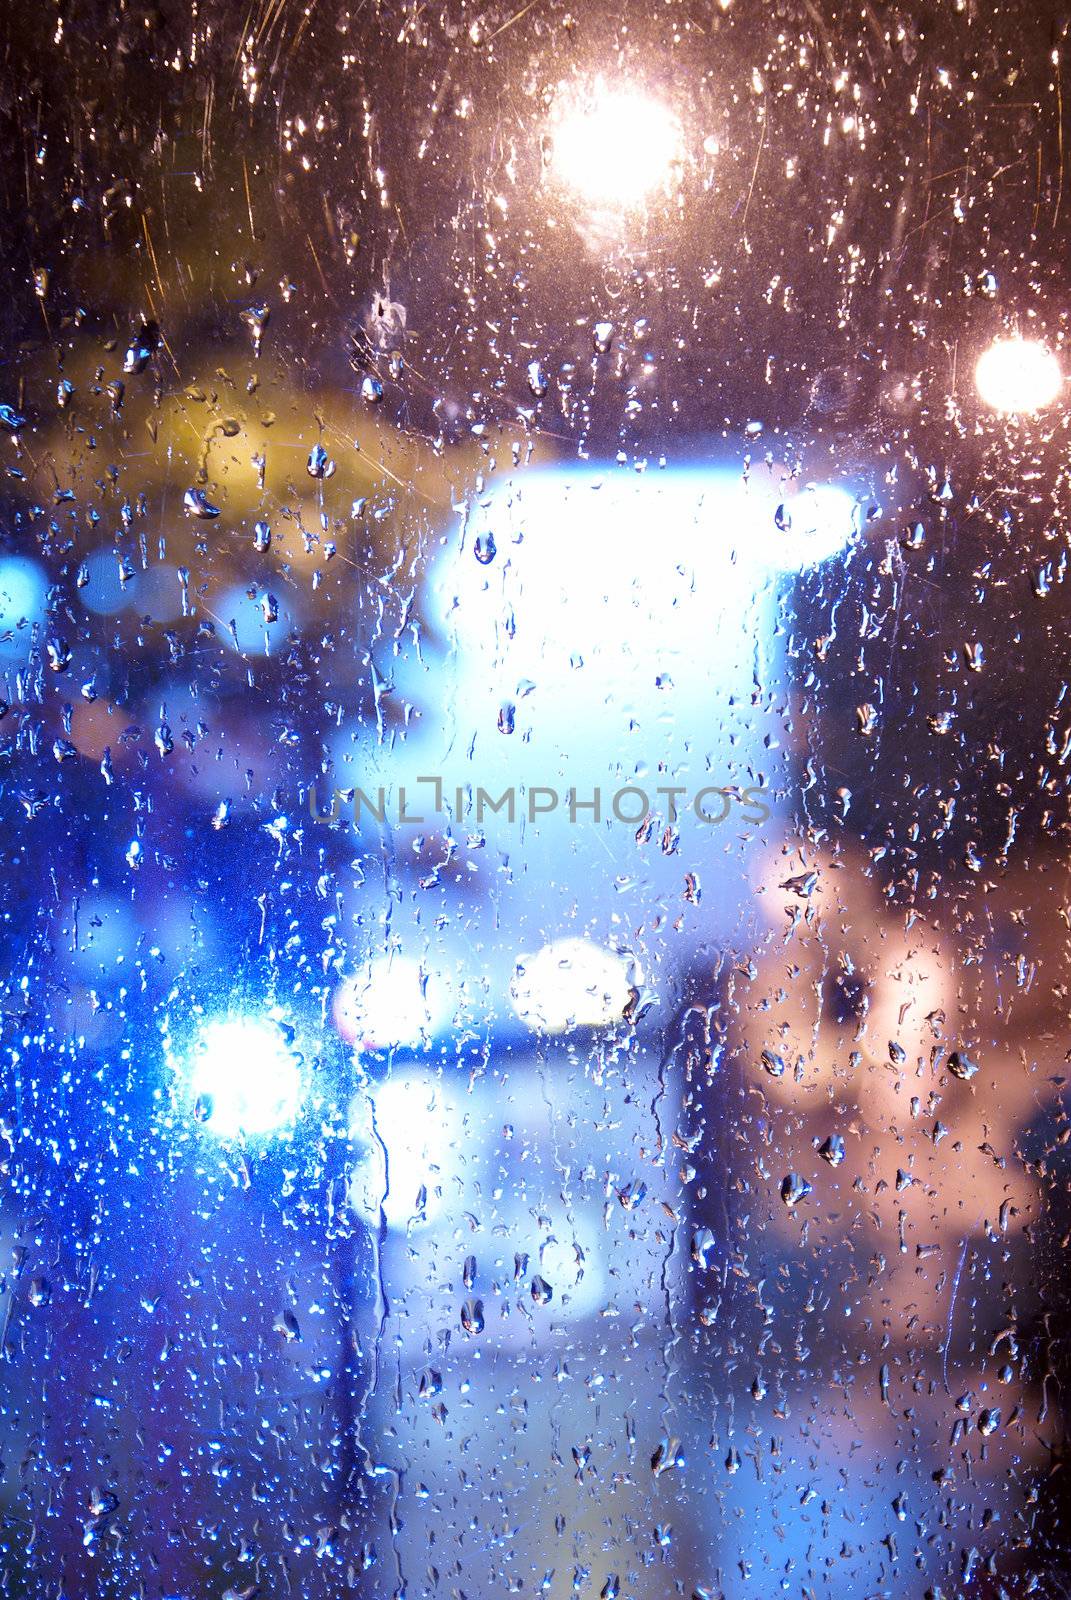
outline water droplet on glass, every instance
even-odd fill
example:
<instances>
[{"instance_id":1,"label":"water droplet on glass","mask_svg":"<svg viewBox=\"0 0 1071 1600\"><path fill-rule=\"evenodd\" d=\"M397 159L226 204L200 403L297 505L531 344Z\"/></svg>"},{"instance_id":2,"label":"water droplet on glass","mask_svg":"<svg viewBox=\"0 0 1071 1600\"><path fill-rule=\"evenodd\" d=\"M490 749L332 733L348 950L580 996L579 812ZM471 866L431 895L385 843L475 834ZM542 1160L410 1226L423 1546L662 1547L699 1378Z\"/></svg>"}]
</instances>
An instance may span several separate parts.
<instances>
[{"instance_id":1,"label":"water droplet on glass","mask_svg":"<svg viewBox=\"0 0 1071 1600\"><path fill-rule=\"evenodd\" d=\"M553 1288L538 1274L532 1278L530 1291L532 1300L538 1305L543 1306L549 1304L553 1296Z\"/></svg>"},{"instance_id":2,"label":"water droplet on glass","mask_svg":"<svg viewBox=\"0 0 1071 1600\"><path fill-rule=\"evenodd\" d=\"M460 1314L460 1324L463 1331L470 1336L477 1336L483 1332L485 1324L483 1302L479 1299L468 1299L463 1303Z\"/></svg>"},{"instance_id":3,"label":"water droplet on glass","mask_svg":"<svg viewBox=\"0 0 1071 1600\"><path fill-rule=\"evenodd\" d=\"M693 1233L691 1243L691 1253L692 1259L701 1269L707 1269L710 1264L709 1258L714 1249L715 1241L712 1231L706 1227L701 1227Z\"/></svg>"},{"instance_id":4,"label":"water droplet on glass","mask_svg":"<svg viewBox=\"0 0 1071 1600\"><path fill-rule=\"evenodd\" d=\"M784 1076L786 1069L786 1065L782 1056L768 1049L763 1049L760 1055L761 1064L769 1076L776 1078L780 1078Z\"/></svg>"},{"instance_id":5,"label":"water droplet on glass","mask_svg":"<svg viewBox=\"0 0 1071 1600\"><path fill-rule=\"evenodd\" d=\"M679 1439L668 1436L664 1436L658 1445L651 1458L651 1469L656 1477L683 1465L683 1458Z\"/></svg>"},{"instance_id":6,"label":"water droplet on glass","mask_svg":"<svg viewBox=\"0 0 1071 1600\"><path fill-rule=\"evenodd\" d=\"M204 492L200 489L195 487L187 490L184 496L184 504L187 514L200 519L209 520L217 518L220 514L219 508L209 502Z\"/></svg>"},{"instance_id":7,"label":"water droplet on glass","mask_svg":"<svg viewBox=\"0 0 1071 1600\"><path fill-rule=\"evenodd\" d=\"M833 1167L839 1166L845 1158L846 1152L844 1138L838 1134L831 1134L825 1138L819 1146L818 1154Z\"/></svg>"},{"instance_id":8,"label":"water droplet on glass","mask_svg":"<svg viewBox=\"0 0 1071 1600\"><path fill-rule=\"evenodd\" d=\"M154 323L143 323L134 336L125 353L123 367L124 374L132 375L140 374L147 365L159 344L159 331Z\"/></svg>"},{"instance_id":9,"label":"water droplet on glass","mask_svg":"<svg viewBox=\"0 0 1071 1600\"><path fill-rule=\"evenodd\" d=\"M787 1208L793 1209L804 1200L812 1191L812 1186L808 1180L796 1172L789 1172L782 1181L780 1188L781 1199Z\"/></svg>"},{"instance_id":10,"label":"water droplet on glass","mask_svg":"<svg viewBox=\"0 0 1071 1600\"><path fill-rule=\"evenodd\" d=\"M310 477L319 480L330 478L335 472L335 463L329 456L322 444L318 443L310 451L307 462L307 471Z\"/></svg>"},{"instance_id":11,"label":"water droplet on glass","mask_svg":"<svg viewBox=\"0 0 1071 1600\"><path fill-rule=\"evenodd\" d=\"M301 1336L298 1320L293 1311L285 1307L277 1316L274 1323L274 1331L282 1336L287 1343L299 1341Z\"/></svg>"},{"instance_id":12,"label":"water droplet on glass","mask_svg":"<svg viewBox=\"0 0 1071 1600\"><path fill-rule=\"evenodd\" d=\"M955 1077L963 1081L970 1081L978 1073L978 1066L971 1058L961 1051L955 1051L950 1056L948 1062L948 1069Z\"/></svg>"},{"instance_id":13,"label":"water droplet on glass","mask_svg":"<svg viewBox=\"0 0 1071 1600\"><path fill-rule=\"evenodd\" d=\"M255 303L241 312L241 319L250 330L253 340L254 354L259 355L264 332L270 320L270 309L266 303Z\"/></svg>"}]
</instances>

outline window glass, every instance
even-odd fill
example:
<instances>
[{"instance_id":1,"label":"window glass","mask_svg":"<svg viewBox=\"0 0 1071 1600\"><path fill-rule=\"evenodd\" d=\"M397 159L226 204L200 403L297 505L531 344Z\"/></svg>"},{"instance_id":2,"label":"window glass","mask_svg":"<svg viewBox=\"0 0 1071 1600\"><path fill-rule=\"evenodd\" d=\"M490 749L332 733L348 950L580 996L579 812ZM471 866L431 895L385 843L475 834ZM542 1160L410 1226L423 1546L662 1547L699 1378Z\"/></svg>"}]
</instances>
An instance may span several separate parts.
<instances>
[{"instance_id":1,"label":"window glass","mask_svg":"<svg viewBox=\"0 0 1071 1600\"><path fill-rule=\"evenodd\" d=\"M840 8L826 0L470 3L10 1L1 20L0 801L0 1488L4 1591L14 1597L550 1596L552 1600L1063 1593L1070 1560L1064 1473L1068 1090L1068 221L1065 13L959 1Z\"/></svg>"}]
</instances>

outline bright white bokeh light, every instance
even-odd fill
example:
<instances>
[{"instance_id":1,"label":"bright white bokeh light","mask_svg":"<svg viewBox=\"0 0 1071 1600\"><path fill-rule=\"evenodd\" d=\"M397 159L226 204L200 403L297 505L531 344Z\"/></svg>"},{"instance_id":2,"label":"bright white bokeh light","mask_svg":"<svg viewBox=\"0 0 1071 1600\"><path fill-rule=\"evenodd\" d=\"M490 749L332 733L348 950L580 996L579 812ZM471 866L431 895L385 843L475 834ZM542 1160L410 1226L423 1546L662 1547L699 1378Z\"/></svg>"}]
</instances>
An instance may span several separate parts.
<instances>
[{"instance_id":1,"label":"bright white bokeh light","mask_svg":"<svg viewBox=\"0 0 1071 1600\"><path fill-rule=\"evenodd\" d=\"M187 1061L188 1088L198 1116L209 1130L220 1138L263 1136L284 1130L296 1120L302 1102L304 1086L301 1064L274 1023L246 1016L211 1021L202 1027Z\"/></svg>"},{"instance_id":2,"label":"bright white bokeh light","mask_svg":"<svg viewBox=\"0 0 1071 1600\"><path fill-rule=\"evenodd\" d=\"M1030 414L1051 405L1061 392L1064 380L1058 359L1045 345L1035 340L1014 337L995 341L979 358L975 372L976 389L984 404L1002 414Z\"/></svg>"},{"instance_id":3,"label":"bright white bokeh light","mask_svg":"<svg viewBox=\"0 0 1071 1600\"><path fill-rule=\"evenodd\" d=\"M421 830L434 820L422 774L440 774L449 805L458 786L481 784L497 795L509 784L575 786L582 796L629 781L640 761L674 774L691 762L696 788L767 762L750 704L758 648L766 658L781 648L774 613L781 576L844 557L857 538L855 495L840 483L797 483L787 471L713 464L637 474L595 465L524 472L472 506L463 539L446 542L425 586L424 606L450 650L437 658L428 644L392 665L395 695L418 705L443 707L388 747L362 721L345 724L330 736L335 784L361 787L374 803L382 785L396 816L401 783ZM538 832L555 846L575 849L596 830L571 827L564 799L551 816L536 818ZM498 552L488 566L473 558L475 541L493 533ZM695 730L717 729L719 757L707 760ZM501 707L515 705L517 733L511 739L498 732ZM504 837L506 816L486 815L484 827Z\"/></svg>"},{"instance_id":4,"label":"bright white bokeh light","mask_svg":"<svg viewBox=\"0 0 1071 1600\"><path fill-rule=\"evenodd\" d=\"M509 995L519 1018L532 1029L553 1034L579 1027L608 1026L620 1020L633 994L634 979L630 957L579 938L562 938L547 945L535 954L517 958Z\"/></svg>"},{"instance_id":5,"label":"bright white bokeh light","mask_svg":"<svg viewBox=\"0 0 1071 1600\"><path fill-rule=\"evenodd\" d=\"M395 1047L415 1047L429 1040L443 1020L443 1005L435 1005L428 992L428 982L418 963L408 958L397 956L373 962L368 972L345 980L336 992L334 1000L335 1023L343 1038L361 1048L374 1050Z\"/></svg>"},{"instance_id":6,"label":"bright white bokeh light","mask_svg":"<svg viewBox=\"0 0 1071 1600\"><path fill-rule=\"evenodd\" d=\"M613 88L598 78L585 95L566 100L552 126L552 162L556 177L593 205L627 208L641 204L650 192L665 184L675 163L681 159L681 129L669 107L629 84Z\"/></svg>"},{"instance_id":7,"label":"bright white bokeh light","mask_svg":"<svg viewBox=\"0 0 1071 1600\"><path fill-rule=\"evenodd\" d=\"M350 1113L351 1135L362 1143L365 1151L355 1168L350 1190L350 1203L359 1214L373 1221L382 1205L389 1227L402 1228L431 1223L450 1200L456 1201L463 1188L468 1160L477 1156L483 1144L471 1138L474 1104L467 1093L465 1078L438 1077L417 1070L393 1073L367 1095L355 1097ZM388 1153L388 1193L384 1201L384 1172L379 1140Z\"/></svg>"}]
</instances>

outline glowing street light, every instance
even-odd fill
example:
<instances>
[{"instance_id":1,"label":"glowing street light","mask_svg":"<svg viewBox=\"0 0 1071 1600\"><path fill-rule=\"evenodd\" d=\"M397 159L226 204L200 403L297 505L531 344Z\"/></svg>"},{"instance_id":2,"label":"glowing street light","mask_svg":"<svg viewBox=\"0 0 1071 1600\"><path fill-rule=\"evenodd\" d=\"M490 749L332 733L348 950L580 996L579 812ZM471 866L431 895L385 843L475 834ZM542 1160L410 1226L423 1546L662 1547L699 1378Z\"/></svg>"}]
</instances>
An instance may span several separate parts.
<instances>
[{"instance_id":1,"label":"glowing street light","mask_svg":"<svg viewBox=\"0 0 1071 1600\"><path fill-rule=\"evenodd\" d=\"M1036 340L1012 337L997 340L979 358L975 371L976 388L983 403L991 409L1002 414L1029 414L1039 411L1053 403L1061 392L1064 380L1057 357L1044 345Z\"/></svg>"},{"instance_id":2,"label":"glowing street light","mask_svg":"<svg viewBox=\"0 0 1071 1600\"><path fill-rule=\"evenodd\" d=\"M561 181L594 206L625 209L640 205L649 193L665 184L674 164L681 159L681 129L670 108L633 86L608 87L600 77L587 93L564 104L552 128L552 168Z\"/></svg>"},{"instance_id":3,"label":"glowing street light","mask_svg":"<svg viewBox=\"0 0 1071 1600\"><path fill-rule=\"evenodd\" d=\"M263 1136L284 1130L296 1120L301 1107L304 1085L300 1061L272 1021L240 1016L210 1021L202 1027L190 1053L180 1065L197 1116L211 1132L222 1139Z\"/></svg>"}]
</instances>

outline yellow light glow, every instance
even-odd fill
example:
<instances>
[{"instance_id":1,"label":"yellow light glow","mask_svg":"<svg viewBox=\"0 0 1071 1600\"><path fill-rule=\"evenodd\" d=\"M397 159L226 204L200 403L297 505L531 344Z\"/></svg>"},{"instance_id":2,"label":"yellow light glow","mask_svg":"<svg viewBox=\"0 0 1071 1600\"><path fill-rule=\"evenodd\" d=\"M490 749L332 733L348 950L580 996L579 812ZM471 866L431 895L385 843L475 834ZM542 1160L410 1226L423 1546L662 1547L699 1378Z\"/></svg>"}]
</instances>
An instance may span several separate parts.
<instances>
[{"instance_id":1,"label":"yellow light glow","mask_svg":"<svg viewBox=\"0 0 1071 1600\"><path fill-rule=\"evenodd\" d=\"M585 200L596 206L625 209L640 205L651 192L665 184L675 163L681 159L681 133L678 121L667 106L630 85L611 88L598 78L584 96L565 101L552 127L552 166L558 178Z\"/></svg>"},{"instance_id":2,"label":"yellow light glow","mask_svg":"<svg viewBox=\"0 0 1071 1600\"><path fill-rule=\"evenodd\" d=\"M1057 357L1044 345L1038 341L1014 337L995 341L979 358L975 372L976 389L983 403L993 410L1005 414L1027 414L1036 412L1051 404L1059 395L1063 386L1063 377Z\"/></svg>"}]
</instances>

